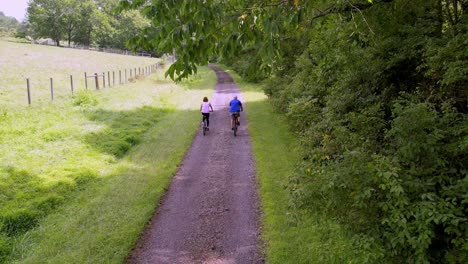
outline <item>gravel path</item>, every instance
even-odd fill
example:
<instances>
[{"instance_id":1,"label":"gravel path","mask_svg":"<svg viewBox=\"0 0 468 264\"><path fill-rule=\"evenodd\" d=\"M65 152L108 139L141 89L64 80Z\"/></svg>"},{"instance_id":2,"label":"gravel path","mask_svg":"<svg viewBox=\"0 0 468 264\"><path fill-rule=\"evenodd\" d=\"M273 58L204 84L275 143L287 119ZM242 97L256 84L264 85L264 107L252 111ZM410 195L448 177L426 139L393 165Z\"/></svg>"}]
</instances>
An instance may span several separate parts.
<instances>
[{"instance_id":1,"label":"gravel path","mask_svg":"<svg viewBox=\"0 0 468 264\"><path fill-rule=\"evenodd\" d=\"M210 118L210 130L205 137L200 131L197 135L158 210L151 220L135 248L127 260L130 263L263 263L259 242L259 215L258 200L256 191L255 166L251 151L250 140L246 128L245 115L241 113L241 125L236 138L231 131L227 105L235 94L243 101L239 91L229 74L211 65L216 72L218 79L213 97L210 101L215 111Z\"/></svg>"}]
</instances>

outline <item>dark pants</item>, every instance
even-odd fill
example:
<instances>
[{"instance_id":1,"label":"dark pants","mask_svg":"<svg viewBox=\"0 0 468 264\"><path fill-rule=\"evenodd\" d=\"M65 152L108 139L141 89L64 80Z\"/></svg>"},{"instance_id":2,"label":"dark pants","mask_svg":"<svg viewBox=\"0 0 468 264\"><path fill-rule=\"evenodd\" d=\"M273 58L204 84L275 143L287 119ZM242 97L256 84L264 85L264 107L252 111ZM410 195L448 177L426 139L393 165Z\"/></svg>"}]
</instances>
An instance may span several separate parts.
<instances>
[{"instance_id":1,"label":"dark pants","mask_svg":"<svg viewBox=\"0 0 468 264\"><path fill-rule=\"evenodd\" d=\"M209 119L210 113L202 113L202 117L203 115L202 120L202 121L206 120L207 126L208 128L209 126Z\"/></svg>"}]
</instances>

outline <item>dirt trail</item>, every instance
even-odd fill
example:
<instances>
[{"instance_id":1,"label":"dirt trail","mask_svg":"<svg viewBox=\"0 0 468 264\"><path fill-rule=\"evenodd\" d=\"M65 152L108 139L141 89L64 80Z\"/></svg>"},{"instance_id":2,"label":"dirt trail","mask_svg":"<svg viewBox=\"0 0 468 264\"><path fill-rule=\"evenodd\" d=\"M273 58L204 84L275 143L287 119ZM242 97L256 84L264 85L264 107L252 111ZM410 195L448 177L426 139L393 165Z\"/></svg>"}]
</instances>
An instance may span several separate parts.
<instances>
[{"instance_id":1,"label":"dirt trail","mask_svg":"<svg viewBox=\"0 0 468 264\"><path fill-rule=\"evenodd\" d=\"M206 136L198 133L158 210L152 219L133 252L128 259L128 263L263 263L258 241L259 235L259 219L258 202L256 190L255 167L251 151L249 136L246 129L245 115L241 114L241 124L237 137L234 137L229 125L228 103L235 94L242 101L239 91L229 74L213 66L218 78L215 91L210 101L215 111L210 118L210 130Z\"/></svg>"}]
</instances>

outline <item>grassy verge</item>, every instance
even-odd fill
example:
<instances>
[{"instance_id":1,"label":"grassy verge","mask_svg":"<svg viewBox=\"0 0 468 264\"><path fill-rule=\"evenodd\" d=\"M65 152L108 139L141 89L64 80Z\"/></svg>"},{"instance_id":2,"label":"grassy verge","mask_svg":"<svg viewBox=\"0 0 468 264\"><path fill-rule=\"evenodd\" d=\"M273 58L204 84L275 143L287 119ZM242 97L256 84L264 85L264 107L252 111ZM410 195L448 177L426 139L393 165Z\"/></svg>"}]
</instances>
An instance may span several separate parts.
<instances>
[{"instance_id":1,"label":"grassy verge","mask_svg":"<svg viewBox=\"0 0 468 264\"><path fill-rule=\"evenodd\" d=\"M55 213L46 218L36 229L21 238L14 251L19 258L18 263L41 263L45 260L49 263L122 263L124 259L136 241L145 224L153 213L159 199L166 189L192 138L196 127L193 121L199 117L197 111L176 111L169 114L144 134L143 144L135 147L124 161L120 162L120 168L80 193L75 199Z\"/></svg>"},{"instance_id":2,"label":"grassy verge","mask_svg":"<svg viewBox=\"0 0 468 264\"><path fill-rule=\"evenodd\" d=\"M72 97L64 97L57 101L39 103L29 107L11 107L7 103L0 111L0 144L0 262L15 263L121 263L133 245L146 222L154 211L160 197L163 193L197 130L199 118L198 104L203 96L209 96L215 84L215 75L209 68L202 68L199 75L181 84L176 84L163 78L164 71L125 85L110 87L97 91L81 91Z\"/></svg>"},{"instance_id":3,"label":"grassy verge","mask_svg":"<svg viewBox=\"0 0 468 264\"><path fill-rule=\"evenodd\" d=\"M252 140L253 150L256 162L262 211L262 237L265 245L266 263L365 263L369 252L365 249L359 249L355 247L352 236L343 228L325 215L315 214L311 218L298 220L295 216L297 212L290 208L290 191L284 187L288 184L289 176L295 173L295 166L300 160L297 137L288 131L287 125L283 117L275 113L259 85L243 82L235 73L230 72L241 89L246 103L246 114L249 123L248 127Z\"/></svg>"}]
</instances>

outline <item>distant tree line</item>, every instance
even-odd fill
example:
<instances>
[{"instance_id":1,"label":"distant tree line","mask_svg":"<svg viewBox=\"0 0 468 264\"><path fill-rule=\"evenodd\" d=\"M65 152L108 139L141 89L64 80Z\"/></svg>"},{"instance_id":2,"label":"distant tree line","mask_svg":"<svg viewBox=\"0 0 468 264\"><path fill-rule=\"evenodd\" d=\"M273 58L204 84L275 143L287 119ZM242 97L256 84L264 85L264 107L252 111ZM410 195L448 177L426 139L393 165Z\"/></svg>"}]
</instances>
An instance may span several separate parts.
<instances>
[{"instance_id":1,"label":"distant tree line","mask_svg":"<svg viewBox=\"0 0 468 264\"><path fill-rule=\"evenodd\" d=\"M79 1L71 0L31 0L28 4L27 13L25 21L20 24L16 19L11 17L7 17L2 13L0 13L0 29L3 33L7 31L10 33L15 32L16 37L30 37L34 39L43 38L50 38L59 46L61 41L66 41L68 46L73 45L96 46L107 48L126 49L126 41L133 37L145 27L149 26L149 21L141 15L138 11L134 10L118 13L114 12L120 0L83 0Z\"/></svg>"},{"instance_id":2,"label":"distant tree line","mask_svg":"<svg viewBox=\"0 0 468 264\"><path fill-rule=\"evenodd\" d=\"M14 17L10 17L6 16L3 12L0 11L0 36L5 35L10 35L16 31L20 24L19 23Z\"/></svg>"}]
</instances>

